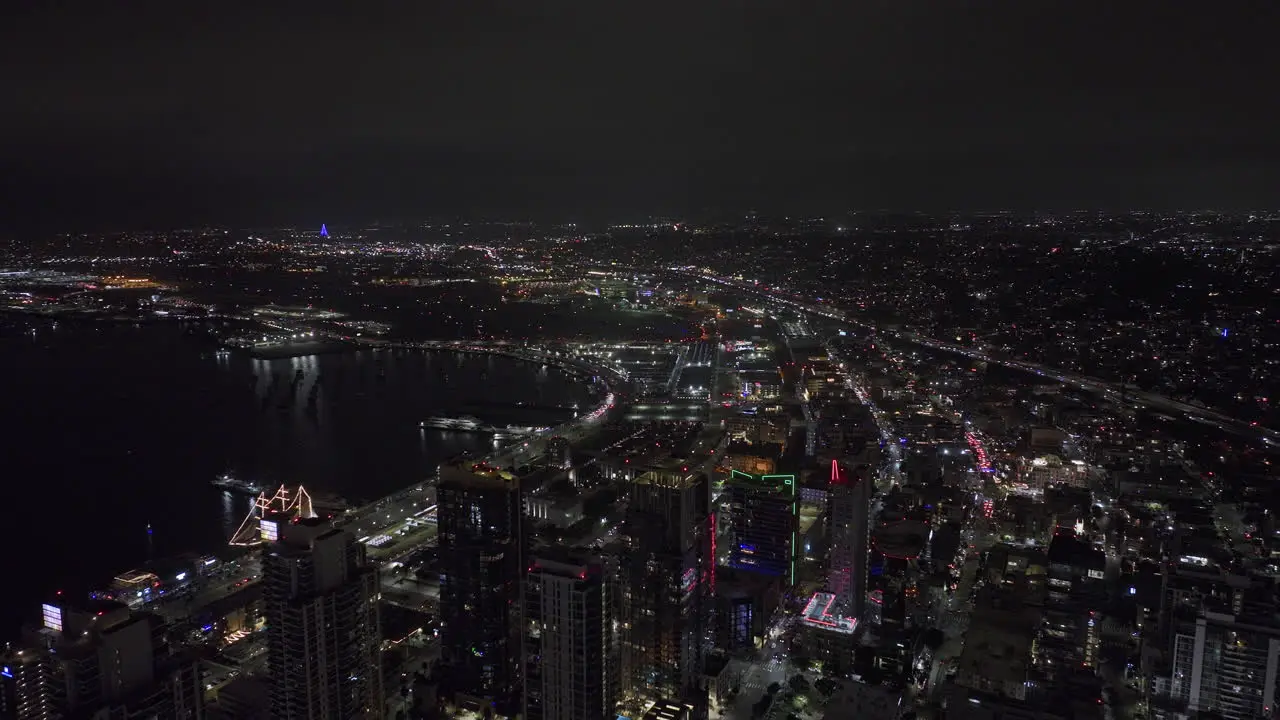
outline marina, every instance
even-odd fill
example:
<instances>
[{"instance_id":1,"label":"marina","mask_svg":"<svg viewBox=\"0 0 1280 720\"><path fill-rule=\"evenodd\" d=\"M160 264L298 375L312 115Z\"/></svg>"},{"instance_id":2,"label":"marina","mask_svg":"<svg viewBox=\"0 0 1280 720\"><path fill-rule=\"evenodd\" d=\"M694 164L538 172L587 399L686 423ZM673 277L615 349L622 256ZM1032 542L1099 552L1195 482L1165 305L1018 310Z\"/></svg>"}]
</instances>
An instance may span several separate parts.
<instances>
[{"instance_id":1,"label":"marina","mask_svg":"<svg viewBox=\"0 0 1280 720\"><path fill-rule=\"evenodd\" d=\"M4 621L14 626L49 587L80 595L126 568L190 551L207 553L223 547L260 491L272 493L281 485L306 484L318 515L349 516L324 494L340 496L355 506L422 482L445 460L464 452L492 453L496 435L472 432L424 432L418 426L428 416L473 414L505 432L505 425L536 426L551 424L510 418L498 411L463 412L467 403L526 403L532 405L594 407L599 394L577 376L527 361L528 352L483 355L479 349L457 354L449 344L364 349L286 359L262 360L234 347L221 354L217 334L175 322L142 324L23 320L13 329L5 365L25 377L11 401L37 410L36 422L5 441L21 472L49 478L40 484L43 493L83 499L66 511L68 528L94 528L91 534L58 534L51 559L15 559L14 571L37 577L3 604ZM67 416L104 430L89 436L34 433L38 429ZM85 583L69 583L57 568L70 563L85 563ZM105 379L84 386L64 381L71 375ZM83 484L79 479L102 474L121 482ZM103 548L87 562L81 551L87 541ZM115 520L100 528L103 513Z\"/></svg>"}]
</instances>

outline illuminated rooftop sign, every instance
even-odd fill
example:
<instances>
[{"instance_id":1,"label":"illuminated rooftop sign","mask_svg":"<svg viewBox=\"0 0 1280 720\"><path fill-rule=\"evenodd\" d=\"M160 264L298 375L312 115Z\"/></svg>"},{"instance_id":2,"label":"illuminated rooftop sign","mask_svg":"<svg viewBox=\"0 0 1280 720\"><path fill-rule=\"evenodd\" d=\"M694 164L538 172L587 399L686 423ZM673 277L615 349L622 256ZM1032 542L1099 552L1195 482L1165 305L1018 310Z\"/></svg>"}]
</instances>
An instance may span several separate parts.
<instances>
[{"instance_id":1,"label":"illuminated rooftop sign","mask_svg":"<svg viewBox=\"0 0 1280 720\"><path fill-rule=\"evenodd\" d=\"M842 471L837 460L833 459L831 462L831 466L830 485L843 485L848 484L848 479Z\"/></svg>"},{"instance_id":2,"label":"illuminated rooftop sign","mask_svg":"<svg viewBox=\"0 0 1280 720\"><path fill-rule=\"evenodd\" d=\"M59 632L63 631L63 618L62 609L56 606L48 604L42 604L42 611L43 627Z\"/></svg>"},{"instance_id":3,"label":"illuminated rooftop sign","mask_svg":"<svg viewBox=\"0 0 1280 720\"><path fill-rule=\"evenodd\" d=\"M836 600L836 594L819 592L814 595L806 606L801 616L801 621L807 625L844 634L853 634L856 630L858 622L856 618L832 613L832 607Z\"/></svg>"},{"instance_id":4,"label":"illuminated rooftop sign","mask_svg":"<svg viewBox=\"0 0 1280 720\"><path fill-rule=\"evenodd\" d=\"M278 523L274 520L263 519L260 522L261 537L264 542L276 542L279 538L279 528Z\"/></svg>"}]
</instances>

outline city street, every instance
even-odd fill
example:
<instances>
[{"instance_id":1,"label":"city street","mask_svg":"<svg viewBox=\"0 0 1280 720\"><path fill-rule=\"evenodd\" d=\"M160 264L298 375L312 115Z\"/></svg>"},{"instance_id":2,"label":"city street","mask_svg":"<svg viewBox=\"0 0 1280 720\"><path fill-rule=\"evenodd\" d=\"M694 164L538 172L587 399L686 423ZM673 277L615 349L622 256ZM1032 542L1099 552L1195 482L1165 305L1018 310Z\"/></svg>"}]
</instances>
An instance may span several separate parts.
<instances>
[{"instance_id":1,"label":"city street","mask_svg":"<svg viewBox=\"0 0 1280 720\"><path fill-rule=\"evenodd\" d=\"M964 565L956 589L949 599L938 620L937 628L945 633L945 641L935 654L925 686L916 698L921 711L941 699L939 693L944 683L946 673L963 651L973 605L970 599L978 583L982 555L997 543L997 537L986 529L986 523L976 522L965 528L962 535L962 542L973 547L967 551Z\"/></svg>"},{"instance_id":2,"label":"city street","mask_svg":"<svg viewBox=\"0 0 1280 720\"><path fill-rule=\"evenodd\" d=\"M403 492L360 509L340 520L339 524L349 530L359 538L371 537L381 534L391 534L408 520L424 510L433 507L436 503L434 480L416 486L408 492Z\"/></svg>"},{"instance_id":3,"label":"city street","mask_svg":"<svg viewBox=\"0 0 1280 720\"><path fill-rule=\"evenodd\" d=\"M723 717L739 720L749 720L753 717L752 708L766 693L768 687L775 682L784 685L788 678L789 663L784 659L780 661L773 658L773 654L786 652L776 640L781 633L787 617L781 613L777 613L771 622L765 646L755 652L749 661L737 659L733 661L743 667L740 691Z\"/></svg>"},{"instance_id":4,"label":"city street","mask_svg":"<svg viewBox=\"0 0 1280 720\"><path fill-rule=\"evenodd\" d=\"M388 701L388 717L399 717L398 713L405 713L406 717L415 701L411 679L413 674L421 671L424 665L430 667L437 663L441 656L441 643L433 638L421 644L415 644L407 650L406 654L397 671L391 671L389 677L393 679L398 675L400 682L387 682L384 688Z\"/></svg>"}]
</instances>

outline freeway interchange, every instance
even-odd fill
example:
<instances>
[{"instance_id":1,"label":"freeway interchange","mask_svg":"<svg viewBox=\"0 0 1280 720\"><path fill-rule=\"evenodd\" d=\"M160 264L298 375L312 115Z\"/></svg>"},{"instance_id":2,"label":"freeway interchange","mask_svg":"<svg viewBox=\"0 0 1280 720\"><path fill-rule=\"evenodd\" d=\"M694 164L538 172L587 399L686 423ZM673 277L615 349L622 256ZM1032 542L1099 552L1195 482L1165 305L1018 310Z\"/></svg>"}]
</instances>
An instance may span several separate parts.
<instances>
[{"instance_id":1,"label":"freeway interchange","mask_svg":"<svg viewBox=\"0 0 1280 720\"><path fill-rule=\"evenodd\" d=\"M1231 417L1211 409L1155 394L1124 388L1121 384L1074 374L1026 361L1000 356L922 336L912 332L882 328L869 322L853 318L849 312L827 304L817 304L795 296L784 295L768 288L734 279L698 274L701 279L742 292L746 292L804 313L854 325L883 336L908 342L932 349L964 355L973 359L1054 379L1065 384L1102 395L1115 402L1125 398L1134 405L1165 413L1177 413L1237 435L1261 441L1273 447L1280 447L1280 432Z\"/></svg>"}]
</instances>

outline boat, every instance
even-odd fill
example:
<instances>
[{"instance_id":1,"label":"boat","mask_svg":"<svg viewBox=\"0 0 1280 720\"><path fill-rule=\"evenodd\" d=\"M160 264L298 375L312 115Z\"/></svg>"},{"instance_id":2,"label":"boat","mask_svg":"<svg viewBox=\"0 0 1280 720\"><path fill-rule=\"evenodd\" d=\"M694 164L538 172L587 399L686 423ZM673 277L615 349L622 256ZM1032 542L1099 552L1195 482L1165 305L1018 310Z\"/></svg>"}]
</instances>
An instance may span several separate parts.
<instances>
[{"instance_id":1,"label":"boat","mask_svg":"<svg viewBox=\"0 0 1280 720\"><path fill-rule=\"evenodd\" d=\"M445 417L433 417L420 422L420 428L450 430L468 432L482 432L487 430L486 426L477 418L470 416L462 416L457 418Z\"/></svg>"},{"instance_id":2,"label":"boat","mask_svg":"<svg viewBox=\"0 0 1280 720\"><path fill-rule=\"evenodd\" d=\"M238 479L228 474L222 474L210 482L213 486L224 491L232 493L248 495L256 497L266 489L259 485Z\"/></svg>"}]
</instances>

